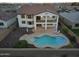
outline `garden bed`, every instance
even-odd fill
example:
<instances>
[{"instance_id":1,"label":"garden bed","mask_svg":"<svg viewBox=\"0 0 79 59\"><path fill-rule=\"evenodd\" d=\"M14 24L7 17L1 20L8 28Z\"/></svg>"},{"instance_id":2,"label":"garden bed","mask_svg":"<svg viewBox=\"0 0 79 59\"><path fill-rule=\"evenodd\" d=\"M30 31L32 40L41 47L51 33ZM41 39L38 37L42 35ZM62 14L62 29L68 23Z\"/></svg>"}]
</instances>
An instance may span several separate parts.
<instances>
[{"instance_id":1,"label":"garden bed","mask_svg":"<svg viewBox=\"0 0 79 59\"><path fill-rule=\"evenodd\" d=\"M69 38L70 41L74 48L75 48L77 44L77 40L75 36L74 37L74 33L69 29L71 28L69 28L62 23L61 22L62 26L61 24L61 30L60 28L61 33L62 33Z\"/></svg>"},{"instance_id":2,"label":"garden bed","mask_svg":"<svg viewBox=\"0 0 79 59\"><path fill-rule=\"evenodd\" d=\"M70 29L78 36L79 36L79 29Z\"/></svg>"},{"instance_id":3,"label":"garden bed","mask_svg":"<svg viewBox=\"0 0 79 59\"><path fill-rule=\"evenodd\" d=\"M33 45L31 44L27 44L29 43L25 40L19 40L14 46L14 48L37 48Z\"/></svg>"}]
</instances>

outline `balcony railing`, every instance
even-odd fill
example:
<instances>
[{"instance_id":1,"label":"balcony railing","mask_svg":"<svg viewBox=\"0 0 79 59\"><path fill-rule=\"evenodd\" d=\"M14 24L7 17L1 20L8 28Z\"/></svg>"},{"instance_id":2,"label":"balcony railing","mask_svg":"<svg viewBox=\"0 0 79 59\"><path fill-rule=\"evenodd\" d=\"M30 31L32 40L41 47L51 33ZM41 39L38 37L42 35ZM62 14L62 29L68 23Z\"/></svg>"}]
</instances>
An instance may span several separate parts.
<instances>
[{"instance_id":1,"label":"balcony railing","mask_svg":"<svg viewBox=\"0 0 79 59\"><path fill-rule=\"evenodd\" d=\"M32 19L27 19L27 21L35 21Z\"/></svg>"},{"instance_id":2,"label":"balcony railing","mask_svg":"<svg viewBox=\"0 0 79 59\"><path fill-rule=\"evenodd\" d=\"M49 20L48 18L47 22L56 22L58 20ZM36 22L45 22L45 20L36 20Z\"/></svg>"},{"instance_id":3,"label":"balcony railing","mask_svg":"<svg viewBox=\"0 0 79 59\"><path fill-rule=\"evenodd\" d=\"M47 20L47 22L56 22L56 20Z\"/></svg>"},{"instance_id":4,"label":"balcony railing","mask_svg":"<svg viewBox=\"0 0 79 59\"><path fill-rule=\"evenodd\" d=\"M36 22L45 22L45 20L36 20Z\"/></svg>"}]
</instances>

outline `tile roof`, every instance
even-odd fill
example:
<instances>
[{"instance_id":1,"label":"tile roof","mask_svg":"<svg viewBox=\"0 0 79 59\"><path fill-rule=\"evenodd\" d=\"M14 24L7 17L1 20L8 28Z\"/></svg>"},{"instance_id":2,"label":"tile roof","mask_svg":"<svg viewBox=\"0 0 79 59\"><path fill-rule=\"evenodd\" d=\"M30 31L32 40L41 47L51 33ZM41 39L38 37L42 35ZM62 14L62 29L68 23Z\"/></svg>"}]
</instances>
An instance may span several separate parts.
<instances>
[{"instance_id":1,"label":"tile roof","mask_svg":"<svg viewBox=\"0 0 79 59\"><path fill-rule=\"evenodd\" d=\"M34 4L30 3L29 4L25 4L19 9L18 14L31 14L35 15L39 13L48 11L53 13L56 14L57 14L56 9L54 5L55 4L49 3L38 4Z\"/></svg>"},{"instance_id":2,"label":"tile roof","mask_svg":"<svg viewBox=\"0 0 79 59\"><path fill-rule=\"evenodd\" d=\"M9 19L13 17L16 16L16 13L10 12L1 12L0 10L0 20L6 21L11 20Z\"/></svg>"}]
</instances>

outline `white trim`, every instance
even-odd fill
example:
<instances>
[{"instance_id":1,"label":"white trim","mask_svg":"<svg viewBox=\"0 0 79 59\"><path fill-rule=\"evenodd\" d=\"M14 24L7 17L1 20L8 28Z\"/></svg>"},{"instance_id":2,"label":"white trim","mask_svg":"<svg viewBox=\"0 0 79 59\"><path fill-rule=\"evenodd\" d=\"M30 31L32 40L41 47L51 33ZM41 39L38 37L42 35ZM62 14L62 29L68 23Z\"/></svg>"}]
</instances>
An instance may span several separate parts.
<instances>
[{"instance_id":1,"label":"white trim","mask_svg":"<svg viewBox=\"0 0 79 59\"><path fill-rule=\"evenodd\" d=\"M36 16L34 16L34 28L36 31Z\"/></svg>"},{"instance_id":2,"label":"white trim","mask_svg":"<svg viewBox=\"0 0 79 59\"><path fill-rule=\"evenodd\" d=\"M46 15L45 24L45 30L47 30L47 17Z\"/></svg>"},{"instance_id":3,"label":"white trim","mask_svg":"<svg viewBox=\"0 0 79 59\"><path fill-rule=\"evenodd\" d=\"M56 33L58 30L58 22L59 16L57 16L57 20L56 29Z\"/></svg>"}]
</instances>

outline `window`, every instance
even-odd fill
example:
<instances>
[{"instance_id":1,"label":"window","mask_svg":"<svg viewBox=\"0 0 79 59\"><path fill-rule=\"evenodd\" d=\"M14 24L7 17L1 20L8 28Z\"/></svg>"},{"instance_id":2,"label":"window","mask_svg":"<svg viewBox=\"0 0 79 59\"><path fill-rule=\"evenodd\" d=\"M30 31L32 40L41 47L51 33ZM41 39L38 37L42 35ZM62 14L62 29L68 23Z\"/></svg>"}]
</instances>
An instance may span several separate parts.
<instances>
[{"instance_id":1,"label":"window","mask_svg":"<svg viewBox=\"0 0 79 59\"><path fill-rule=\"evenodd\" d=\"M45 18L47 16L42 16Z\"/></svg>"},{"instance_id":2,"label":"window","mask_svg":"<svg viewBox=\"0 0 79 59\"><path fill-rule=\"evenodd\" d=\"M52 18L55 18L55 16L52 16Z\"/></svg>"},{"instance_id":3,"label":"window","mask_svg":"<svg viewBox=\"0 0 79 59\"><path fill-rule=\"evenodd\" d=\"M79 27L79 24L75 24L76 27Z\"/></svg>"},{"instance_id":4,"label":"window","mask_svg":"<svg viewBox=\"0 0 79 59\"><path fill-rule=\"evenodd\" d=\"M27 22L23 21L22 20L22 24L25 24Z\"/></svg>"},{"instance_id":5,"label":"window","mask_svg":"<svg viewBox=\"0 0 79 59\"><path fill-rule=\"evenodd\" d=\"M30 21L29 22L28 20L28 24L31 25L34 23Z\"/></svg>"},{"instance_id":6,"label":"window","mask_svg":"<svg viewBox=\"0 0 79 59\"><path fill-rule=\"evenodd\" d=\"M0 25L1 26L3 26L5 24L1 22Z\"/></svg>"},{"instance_id":7,"label":"window","mask_svg":"<svg viewBox=\"0 0 79 59\"><path fill-rule=\"evenodd\" d=\"M41 20L41 16L37 16L36 19L37 20Z\"/></svg>"},{"instance_id":8,"label":"window","mask_svg":"<svg viewBox=\"0 0 79 59\"><path fill-rule=\"evenodd\" d=\"M32 17L32 15L27 15L28 19L31 19Z\"/></svg>"},{"instance_id":9,"label":"window","mask_svg":"<svg viewBox=\"0 0 79 59\"><path fill-rule=\"evenodd\" d=\"M22 13L21 18L25 18L25 15L23 14Z\"/></svg>"}]
</instances>

